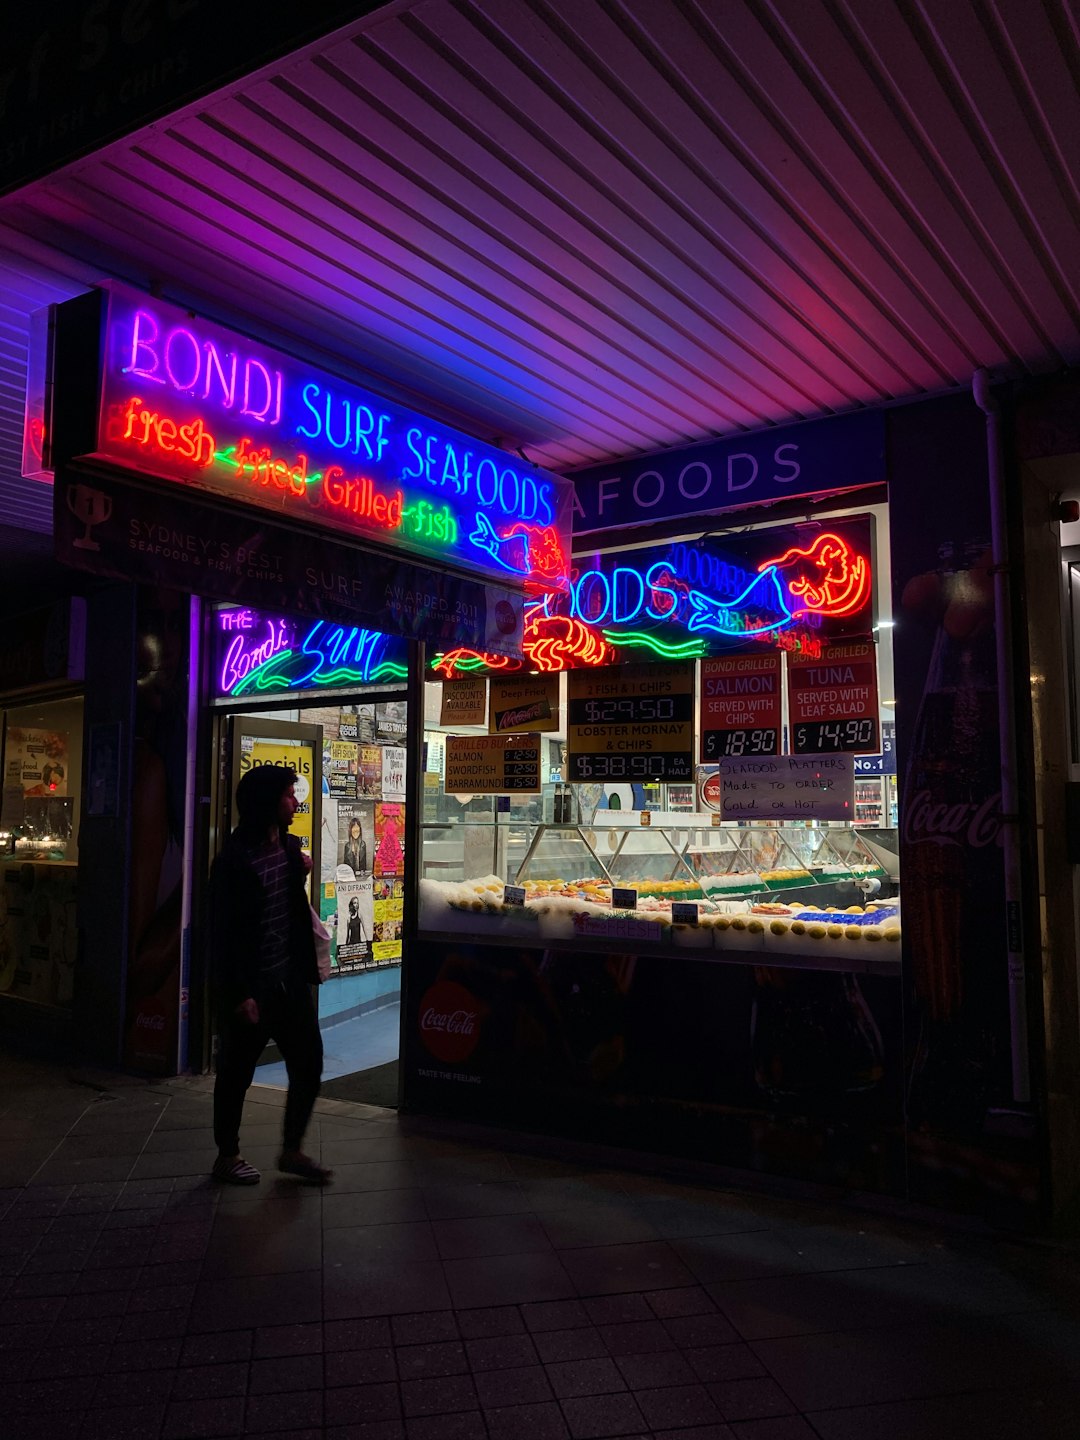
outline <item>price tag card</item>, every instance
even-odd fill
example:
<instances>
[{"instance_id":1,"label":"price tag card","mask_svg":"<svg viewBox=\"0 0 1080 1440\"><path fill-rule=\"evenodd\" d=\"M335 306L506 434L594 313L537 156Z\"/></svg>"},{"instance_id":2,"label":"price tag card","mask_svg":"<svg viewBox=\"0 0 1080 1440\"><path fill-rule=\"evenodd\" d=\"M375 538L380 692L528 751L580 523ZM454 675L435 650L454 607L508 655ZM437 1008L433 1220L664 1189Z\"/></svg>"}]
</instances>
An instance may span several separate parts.
<instances>
[{"instance_id":1,"label":"price tag card","mask_svg":"<svg viewBox=\"0 0 1080 1440\"><path fill-rule=\"evenodd\" d=\"M572 670L567 673L568 712L567 716L568 778L572 783L680 782L693 780L694 661L635 663L593 670Z\"/></svg>"},{"instance_id":2,"label":"price tag card","mask_svg":"<svg viewBox=\"0 0 1080 1440\"><path fill-rule=\"evenodd\" d=\"M778 754L781 722L781 656L779 651L770 650L757 653L703 659L701 669L701 759L707 762L731 755Z\"/></svg>"},{"instance_id":3,"label":"price tag card","mask_svg":"<svg viewBox=\"0 0 1080 1440\"><path fill-rule=\"evenodd\" d=\"M613 909L619 909L636 910L638 901L638 892L636 888L629 888L613 887L611 902Z\"/></svg>"},{"instance_id":4,"label":"price tag card","mask_svg":"<svg viewBox=\"0 0 1080 1440\"><path fill-rule=\"evenodd\" d=\"M525 888L522 886L516 886L506 885L504 888L504 894L503 898L504 902L507 906L523 907L525 903Z\"/></svg>"},{"instance_id":5,"label":"price tag card","mask_svg":"<svg viewBox=\"0 0 1080 1440\"><path fill-rule=\"evenodd\" d=\"M506 795L541 792L541 738L538 733L506 736L447 736L445 751L444 791L449 794L487 794Z\"/></svg>"},{"instance_id":6,"label":"price tag card","mask_svg":"<svg viewBox=\"0 0 1080 1440\"><path fill-rule=\"evenodd\" d=\"M699 909L698 904L691 902L682 902L674 901L672 905L672 922L697 926Z\"/></svg>"},{"instance_id":7,"label":"price tag card","mask_svg":"<svg viewBox=\"0 0 1080 1440\"><path fill-rule=\"evenodd\" d=\"M871 641L852 641L823 647L820 656L788 654L789 723L793 755L823 755L831 753L876 753L880 750L876 647Z\"/></svg>"}]
</instances>

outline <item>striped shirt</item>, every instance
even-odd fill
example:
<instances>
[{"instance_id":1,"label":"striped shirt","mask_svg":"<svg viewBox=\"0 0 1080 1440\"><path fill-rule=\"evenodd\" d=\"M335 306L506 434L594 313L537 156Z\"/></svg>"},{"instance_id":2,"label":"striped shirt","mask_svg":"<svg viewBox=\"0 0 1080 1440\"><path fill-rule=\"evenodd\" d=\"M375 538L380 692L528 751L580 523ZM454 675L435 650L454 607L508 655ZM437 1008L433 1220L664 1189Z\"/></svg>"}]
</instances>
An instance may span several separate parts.
<instances>
[{"instance_id":1,"label":"striped shirt","mask_svg":"<svg viewBox=\"0 0 1080 1440\"><path fill-rule=\"evenodd\" d=\"M289 942L289 870L287 854L281 844L273 843L251 851L252 865L263 887L265 902L259 945L260 970L263 983L267 985L285 981L289 975L290 965Z\"/></svg>"}]
</instances>

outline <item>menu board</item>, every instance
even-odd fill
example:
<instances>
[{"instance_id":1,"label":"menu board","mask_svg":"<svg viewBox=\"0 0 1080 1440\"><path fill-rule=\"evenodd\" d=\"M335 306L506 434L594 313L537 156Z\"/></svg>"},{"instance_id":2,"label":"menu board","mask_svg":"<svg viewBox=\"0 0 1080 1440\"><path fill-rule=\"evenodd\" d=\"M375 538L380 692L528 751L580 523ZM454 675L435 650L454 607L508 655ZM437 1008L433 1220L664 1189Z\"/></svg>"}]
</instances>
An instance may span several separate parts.
<instances>
[{"instance_id":1,"label":"menu board","mask_svg":"<svg viewBox=\"0 0 1080 1440\"><path fill-rule=\"evenodd\" d=\"M788 662L789 723L793 755L821 755L833 753L876 753L880 750L876 647L871 641L854 641L825 646L819 656L789 653Z\"/></svg>"},{"instance_id":2,"label":"menu board","mask_svg":"<svg viewBox=\"0 0 1080 1440\"><path fill-rule=\"evenodd\" d=\"M691 781L694 773L693 744L694 661L631 663L612 669L567 671L568 780L577 783L593 781Z\"/></svg>"},{"instance_id":3,"label":"menu board","mask_svg":"<svg viewBox=\"0 0 1080 1440\"><path fill-rule=\"evenodd\" d=\"M559 674L554 672L535 676L491 677L489 690L488 729L491 734L528 731L545 732L558 729L559 709Z\"/></svg>"},{"instance_id":4,"label":"menu board","mask_svg":"<svg viewBox=\"0 0 1080 1440\"><path fill-rule=\"evenodd\" d=\"M537 733L502 736L448 736L446 740L444 782L445 793L470 795L485 794L538 793L541 789L541 738Z\"/></svg>"},{"instance_id":5,"label":"menu board","mask_svg":"<svg viewBox=\"0 0 1080 1440\"><path fill-rule=\"evenodd\" d=\"M774 649L754 653L702 659L701 672L701 759L706 763L730 756L774 755L778 753L781 724L781 654Z\"/></svg>"}]
</instances>

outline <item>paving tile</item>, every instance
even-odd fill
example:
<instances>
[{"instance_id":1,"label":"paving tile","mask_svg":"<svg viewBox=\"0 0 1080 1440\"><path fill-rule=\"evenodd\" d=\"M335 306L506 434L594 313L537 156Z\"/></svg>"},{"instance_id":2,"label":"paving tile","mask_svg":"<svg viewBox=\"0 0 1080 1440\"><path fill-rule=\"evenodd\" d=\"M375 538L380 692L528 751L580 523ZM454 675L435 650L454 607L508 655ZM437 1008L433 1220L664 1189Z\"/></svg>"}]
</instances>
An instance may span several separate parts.
<instances>
[{"instance_id":1,"label":"paving tile","mask_svg":"<svg viewBox=\"0 0 1080 1440\"><path fill-rule=\"evenodd\" d=\"M204 1281L196 1289L189 1325L191 1333L249 1328L280 1323L301 1323L318 1321L321 1317L322 1289L322 1272L315 1270Z\"/></svg>"},{"instance_id":2,"label":"paving tile","mask_svg":"<svg viewBox=\"0 0 1080 1440\"><path fill-rule=\"evenodd\" d=\"M466 1341L465 1348L472 1372L481 1372L537 1364L539 1358L533 1341L526 1333Z\"/></svg>"},{"instance_id":3,"label":"paving tile","mask_svg":"<svg viewBox=\"0 0 1080 1440\"><path fill-rule=\"evenodd\" d=\"M322 1220L324 1229L363 1227L386 1224L417 1223L427 1224L429 1218L422 1194L418 1189L382 1189L346 1192L339 1192L335 1184L334 1192L323 1195Z\"/></svg>"},{"instance_id":4,"label":"paving tile","mask_svg":"<svg viewBox=\"0 0 1080 1440\"><path fill-rule=\"evenodd\" d=\"M250 1368L249 1391L251 1395L305 1391L321 1388L323 1384L323 1357L320 1353L286 1356L252 1360Z\"/></svg>"},{"instance_id":5,"label":"paving tile","mask_svg":"<svg viewBox=\"0 0 1080 1440\"><path fill-rule=\"evenodd\" d=\"M252 1356L253 1333L249 1328L190 1336L184 1339L179 1360L180 1365L204 1365L246 1361Z\"/></svg>"},{"instance_id":6,"label":"paving tile","mask_svg":"<svg viewBox=\"0 0 1080 1440\"><path fill-rule=\"evenodd\" d=\"M110 1352L110 1344L102 1343L89 1345L52 1347L41 1352L31 1367L30 1378L43 1379L100 1374Z\"/></svg>"},{"instance_id":7,"label":"paving tile","mask_svg":"<svg viewBox=\"0 0 1080 1440\"><path fill-rule=\"evenodd\" d=\"M606 1357L608 1351L600 1332L591 1326L577 1329L539 1332L532 1337L541 1360L546 1364Z\"/></svg>"},{"instance_id":8,"label":"paving tile","mask_svg":"<svg viewBox=\"0 0 1080 1440\"><path fill-rule=\"evenodd\" d=\"M664 1430L653 1432L652 1440L735 1440L734 1431L725 1424L714 1424L705 1426L681 1428L674 1430Z\"/></svg>"},{"instance_id":9,"label":"paving tile","mask_svg":"<svg viewBox=\"0 0 1080 1440\"><path fill-rule=\"evenodd\" d=\"M423 1196L428 1216L432 1221L530 1213L533 1207L530 1200L515 1180L490 1180L471 1182L424 1184Z\"/></svg>"},{"instance_id":10,"label":"paving tile","mask_svg":"<svg viewBox=\"0 0 1080 1440\"><path fill-rule=\"evenodd\" d=\"M244 1429L244 1401L242 1397L172 1402L167 1408L161 1440L201 1440L205 1437L228 1436L242 1434Z\"/></svg>"},{"instance_id":11,"label":"paving tile","mask_svg":"<svg viewBox=\"0 0 1080 1440\"><path fill-rule=\"evenodd\" d=\"M352 1425L326 1427L310 1440L406 1440L406 1431L404 1422L398 1419L360 1423Z\"/></svg>"},{"instance_id":12,"label":"paving tile","mask_svg":"<svg viewBox=\"0 0 1080 1440\"><path fill-rule=\"evenodd\" d=\"M417 1186L418 1182L414 1166L408 1161L357 1163L335 1165L333 1192L335 1196L353 1192L407 1189Z\"/></svg>"},{"instance_id":13,"label":"paving tile","mask_svg":"<svg viewBox=\"0 0 1080 1440\"><path fill-rule=\"evenodd\" d=\"M399 1420L401 1416L401 1404L397 1385L392 1383L376 1383L330 1390L326 1392L325 1420L327 1425L352 1425L378 1421Z\"/></svg>"},{"instance_id":14,"label":"paving tile","mask_svg":"<svg viewBox=\"0 0 1080 1440\"><path fill-rule=\"evenodd\" d=\"M455 1340L418 1345L400 1346L395 1353L398 1375L402 1381L467 1373L470 1369L463 1344Z\"/></svg>"},{"instance_id":15,"label":"paving tile","mask_svg":"<svg viewBox=\"0 0 1080 1440\"><path fill-rule=\"evenodd\" d=\"M147 1342L141 1340L118 1342L112 1346L105 1367L106 1373L155 1369L172 1368L177 1365L183 1342L178 1337Z\"/></svg>"},{"instance_id":16,"label":"paving tile","mask_svg":"<svg viewBox=\"0 0 1080 1440\"><path fill-rule=\"evenodd\" d=\"M686 1349L683 1354L698 1379L705 1382L723 1382L756 1377L765 1374L765 1369L749 1345L741 1343L730 1343L722 1345Z\"/></svg>"},{"instance_id":17,"label":"paving tile","mask_svg":"<svg viewBox=\"0 0 1080 1440\"><path fill-rule=\"evenodd\" d=\"M171 1370L164 1369L116 1373L101 1376L94 1390L93 1401L94 1409L150 1404L164 1406L172 1396L174 1375Z\"/></svg>"},{"instance_id":18,"label":"paving tile","mask_svg":"<svg viewBox=\"0 0 1080 1440\"><path fill-rule=\"evenodd\" d=\"M455 1341L459 1338L457 1320L452 1310L447 1310L414 1314L397 1314L392 1317L390 1325L394 1343L400 1346Z\"/></svg>"},{"instance_id":19,"label":"paving tile","mask_svg":"<svg viewBox=\"0 0 1080 1440\"><path fill-rule=\"evenodd\" d=\"M648 1429L641 1411L633 1397L626 1393L568 1399L561 1402L566 1421L573 1440L591 1440L595 1437L631 1435Z\"/></svg>"},{"instance_id":20,"label":"paving tile","mask_svg":"<svg viewBox=\"0 0 1080 1440\"><path fill-rule=\"evenodd\" d=\"M591 1322L595 1325L602 1325L641 1321L651 1321L655 1316L644 1294L632 1293L616 1294L590 1298L583 1302Z\"/></svg>"},{"instance_id":21,"label":"paving tile","mask_svg":"<svg viewBox=\"0 0 1080 1440\"><path fill-rule=\"evenodd\" d=\"M693 1283L694 1278L673 1250L664 1241L629 1245L609 1245L592 1248L559 1251L559 1256L580 1295L596 1295L653 1289L666 1289Z\"/></svg>"},{"instance_id":22,"label":"paving tile","mask_svg":"<svg viewBox=\"0 0 1080 1440\"><path fill-rule=\"evenodd\" d=\"M401 1402L405 1418L414 1416L476 1410L479 1404L473 1378L469 1375L457 1375L446 1377L404 1381L401 1385Z\"/></svg>"},{"instance_id":23,"label":"paving tile","mask_svg":"<svg viewBox=\"0 0 1080 1440\"><path fill-rule=\"evenodd\" d=\"M119 1316L91 1319L58 1321L52 1326L43 1327L42 1343L50 1347L80 1346L98 1343L111 1343L116 1337L123 1318ZM4 1342L0 1337L0 1350L4 1349Z\"/></svg>"},{"instance_id":24,"label":"paving tile","mask_svg":"<svg viewBox=\"0 0 1080 1440\"><path fill-rule=\"evenodd\" d=\"M1080 1386L1070 1385L1036 1390L995 1391L939 1396L828 1411L815 1411L808 1417L819 1440L954 1440L1064 1440L1075 1435L1080 1407Z\"/></svg>"},{"instance_id":25,"label":"paving tile","mask_svg":"<svg viewBox=\"0 0 1080 1440\"><path fill-rule=\"evenodd\" d=\"M781 1417L733 1423L731 1431L736 1440L819 1440L818 1432L801 1416L793 1415ZM962 1440L961 1436L954 1433L950 1440ZM979 1440L986 1440L985 1432L979 1432ZM1035 1436L1028 1434L1024 1440L1036 1440ZM996 1434L993 1440L1002 1440Z\"/></svg>"},{"instance_id":26,"label":"paving tile","mask_svg":"<svg viewBox=\"0 0 1080 1440\"><path fill-rule=\"evenodd\" d=\"M704 1283L749 1279L760 1276L797 1274L815 1269L812 1260L804 1253L800 1253L795 1242L773 1231L760 1231L671 1240L672 1248L698 1281Z\"/></svg>"},{"instance_id":27,"label":"paving tile","mask_svg":"<svg viewBox=\"0 0 1080 1440\"><path fill-rule=\"evenodd\" d=\"M326 1352L359 1350L371 1347L389 1347L393 1341L389 1317L374 1317L325 1322L323 1327L324 1347ZM401 1320L406 1317L394 1317Z\"/></svg>"},{"instance_id":28,"label":"paving tile","mask_svg":"<svg viewBox=\"0 0 1080 1440\"><path fill-rule=\"evenodd\" d=\"M520 1309L515 1306L497 1306L461 1311L457 1316L460 1332L464 1339L479 1339L522 1334L525 1330L525 1324Z\"/></svg>"},{"instance_id":29,"label":"paving tile","mask_svg":"<svg viewBox=\"0 0 1080 1440\"><path fill-rule=\"evenodd\" d=\"M648 1292L646 1300L656 1317L662 1319L690 1316L715 1312L716 1304L706 1291L698 1286Z\"/></svg>"},{"instance_id":30,"label":"paving tile","mask_svg":"<svg viewBox=\"0 0 1080 1440\"><path fill-rule=\"evenodd\" d=\"M680 1354L674 1350L619 1356L616 1362L619 1370L631 1390L659 1388L665 1386L698 1384L698 1377Z\"/></svg>"},{"instance_id":31,"label":"paving tile","mask_svg":"<svg viewBox=\"0 0 1080 1440\"><path fill-rule=\"evenodd\" d=\"M520 1404L488 1410L485 1414L490 1440L567 1440L568 1428L562 1411L558 1403L551 1401L537 1404Z\"/></svg>"},{"instance_id":32,"label":"paving tile","mask_svg":"<svg viewBox=\"0 0 1080 1440\"><path fill-rule=\"evenodd\" d=\"M768 1376L708 1384L709 1393L726 1421L730 1422L771 1417L793 1413L796 1408L776 1382Z\"/></svg>"},{"instance_id":33,"label":"paving tile","mask_svg":"<svg viewBox=\"0 0 1080 1440\"><path fill-rule=\"evenodd\" d=\"M560 1399L618 1392L627 1389L623 1376L610 1358L604 1357L552 1363L546 1366L549 1382L556 1397Z\"/></svg>"},{"instance_id":34,"label":"paving tile","mask_svg":"<svg viewBox=\"0 0 1080 1440\"><path fill-rule=\"evenodd\" d=\"M650 1353L678 1348L674 1340L661 1321L653 1320L606 1325L597 1327L607 1350L613 1356Z\"/></svg>"},{"instance_id":35,"label":"paving tile","mask_svg":"<svg viewBox=\"0 0 1080 1440\"><path fill-rule=\"evenodd\" d=\"M167 1310L156 1313L141 1311L130 1312L120 1319L120 1327L115 1336L116 1340L169 1338L186 1335L189 1311L187 1307L179 1309Z\"/></svg>"},{"instance_id":36,"label":"paving tile","mask_svg":"<svg viewBox=\"0 0 1080 1440\"><path fill-rule=\"evenodd\" d=\"M445 1261L467 1257L524 1254L532 1252L550 1252L552 1247L546 1233L536 1217L526 1214L508 1214L483 1217L433 1221L433 1231L439 1253Z\"/></svg>"},{"instance_id":37,"label":"paving tile","mask_svg":"<svg viewBox=\"0 0 1080 1440\"><path fill-rule=\"evenodd\" d=\"M533 1333L589 1326L591 1322L582 1302L576 1299L562 1301L527 1303L521 1306L521 1313L528 1330Z\"/></svg>"},{"instance_id":38,"label":"paving tile","mask_svg":"<svg viewBox=\"0 0 1080 1440\"><path fill-rule=\"evenodd\" d=\"M571 1297L575 1292L573 1282L553 1251L533 1253L501 1255L445 1261L443 1268L455 1307L465 1308L488 1305L500 1301L524 1304Z\"/></svg>"},{"instance_id":39,"label":"paving tile","mask_svg":"<svg viewBox=\"0 0 1080 1440\"><path fill-rule=\"evenodd\" d=\"M492 1409L518 1404L538 1403L553 1398L553 1392L545 1368L540 1364L479 1372L475 1377L476 1390L485 1409Z\"/></svg>"},{"instance_id":40,"label":"paving tile","mask_svg":"<svg viewBox=\"0 0 1080 1440\"><path fill-rule=\"evenodd\" d=\"M323 1268L323 1293L324 1315L327 1320L417 1312L425 1309L439 1311L450 1308L451 1298L440 1263L368 1260Z\"/></svg>"},{"instance_id":41,"label":"paving tile","mask_svg":"<svg viewBox=\"0 0 1080 1440\"><path fill-rule=\"evenodd\" d=\"M254 1355L256 1359L281 1356L321 1353L323 1349L323 1327L320 1321L303 1324L288 1324L258 1328L255 1332L254 1343Z\"/></svg>"},{"instance_id":42,"label":"paving tile","mask_svg":"<svg viewBox=\"0 0 1080 1440\"><path fill-rule=\"evenodd\" d=\"M674 1317L664 1320L664 1328L680 1348L694 1348L711 1345L721 1345L739 1340L740 1336L726 1317L718 1313Z\"/></svg>"},{"instance_id":43,"label":"paving tile","mask_svg":"<svg viewBox=\"0 0 1080 1440\"><path fill-rule=\"evenodd\" d=\"M325 1384L329 1388L397 1381L397 1369L393 1350L389 1347L371 1347L350 1351L334 1351L326 1354L324 1361Z\"/></svg>"},{"instance_id":44,"label":"paving tile","mask_svg":"<svg viewBox=\"0 0 1080 1440\"><path fill-rule=\"evenodd\" d=\"M305 1391L269 1394L249 1397L246 1412L246 1434L251 1435L263 1431L269 1433L304 1429L310 1427L321 1433L324 1411L324 1395L319 1389Z\"/></svg>"},{"instance_id":45,"label":"paving tile","mask_svg":"<svg viewBox=\"0 0 1080 1440\"><path fill-rule=\"evenodd\" d=\"M127 1309L127 1293L123 1291L113 1291L94 1294L68 1296L62 1303L61 1317L66 1320L90 1318L98 1316L117 1316L125 1314ZM12 1302L8 1300L7 1304L9 1309Z\"/></svg>"},{"instance_id":46,"label":"paving tile","mask_svg":"<svg viewBox=\"0 0 1080 1440\"><path fill-rule=\"evenodd\" d=\"M190 1400L245 1395L247 1391L249 1367L245 1361L221 1364L193 1365L180 1368L170 1378L173 1384L172 1395L173 1400ZM154 1374L168 1372L148 1372Z\"/></svg>"},{"instance_id":47,"label":"paving tile","mask_svg":"<svg viewBox=\"0 0 1080 1440\"><path fill-rule=\"evenodd\" d=\"M86 1415L79 1433L79 1440L148 1440L159 1435L166 1415L166 1403L155 1404L151 1403L119 1406L91 1411ZM57 1431L57 1440L63 1432Z\"/></svg>"},{"instance_id":48,"label":"paving tile","mask_svg":"<svg viewBox=\"0 0 1080 1440\"><path fill-rule=\"evenodd\" d=\"M607 1203L572 1205L560 1210L543 1211L537 1216L551 1244L558 1250L657 1240L658 1235L647 1214L630 1204L622 1205Z\"/></svg>"},{"instance_id":49,"label":"paving tile","mask_svg":"<svg viewBox=\"0 0 1080 1440\"><path fill-rule=\"evenodd\" d=\"M718 1423L726 1419L703 1385L693 1384L684 1386L667 1386L660 1388L636 1390L635 1397L651 1429L678 1428Z\"/></svg>"},{"instance_id":50,"label":"paving tile","mask_svg":"<svg viewBox=\"0 0 1080 1440\"><path fill-rule=\"evenodd\" d=\"M483 1416L479 1411L471 1411L440 1415L411 1417L406 1423L407 1440L487 1440L487 1430Z\"/></svg>"}]
</instances>

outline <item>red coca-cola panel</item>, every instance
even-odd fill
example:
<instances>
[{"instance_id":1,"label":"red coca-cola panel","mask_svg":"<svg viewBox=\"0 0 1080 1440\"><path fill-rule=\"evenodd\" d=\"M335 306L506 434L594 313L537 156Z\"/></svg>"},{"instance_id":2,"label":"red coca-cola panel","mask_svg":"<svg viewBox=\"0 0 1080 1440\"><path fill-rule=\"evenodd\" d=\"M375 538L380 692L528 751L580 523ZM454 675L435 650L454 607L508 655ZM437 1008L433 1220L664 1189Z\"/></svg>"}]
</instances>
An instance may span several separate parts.
<instances>
[{"instance_id":1,"label":"red coca-cola panel","mask_svg":"<svg viewBox=\"0 0 1080 1440\"><path fill-rule=\"evenodd\" d=\"M421 1041L426 1049L436 1058L446 1063L458 1063L470 1057L479 1040L482 1020L486 1009L473 993L456 982L443 980L435 983L426 991L420 1002L418 1023Z\"/></svg>"}]
</instances>

